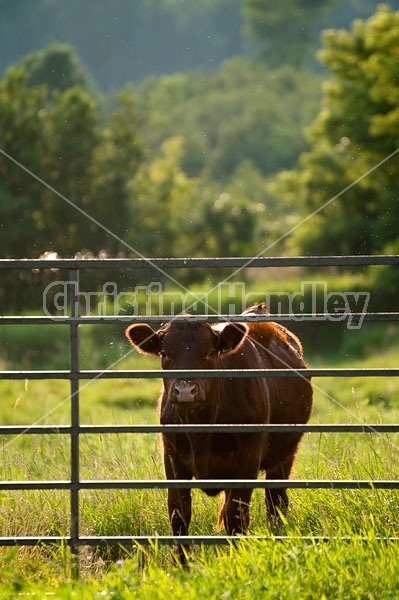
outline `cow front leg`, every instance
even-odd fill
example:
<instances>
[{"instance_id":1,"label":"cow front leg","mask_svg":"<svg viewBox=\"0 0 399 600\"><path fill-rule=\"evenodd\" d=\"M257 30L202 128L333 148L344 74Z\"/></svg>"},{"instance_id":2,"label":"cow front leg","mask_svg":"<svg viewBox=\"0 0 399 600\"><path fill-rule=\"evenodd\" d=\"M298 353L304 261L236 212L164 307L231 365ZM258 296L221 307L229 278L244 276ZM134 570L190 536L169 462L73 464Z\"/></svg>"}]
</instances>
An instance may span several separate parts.
<instances>
[{"instance_id":1,"label":"cow front leg","mask_svg":"<svg viewBox=\"0 0 399 600\"><path fill-rule=\"evenodd\" d=\"M177 538L181 536L187 536L190 522L191 520L191 495L190 490L180 489L168 489L168 505L169 519L173 535ZM177 544L173 547L179 563L186 566L188 553L185 547L181 544Z\"/></svg>"},{"instance_id":2,"label":"cow front leg","mask_svg":"<svg viewBox=\"0 0 399 600\"><path fill-rule=\"evenodd\" d=\"M266 512L267 517L272 523L277 524L281 521L281 514L285 514L287 511L289 503L286 487L279 487L277 488L266 488L265 492ZM267 471L266 478L268 480L288 479L290 475L293 463L295 458L295 454L291 454L273 468Z\"/></svg>"},{"instance_id":3,"label":"cow front leg","mask_svg":"<svg viewBox=\"0 0 399 600\"><path fill-rule=\"evenodd\" d=\"M191 519L192 512L191 493L191 489L184 489L168 488L168 508L169 520L173 534L176 538L182 536L187 536ZM172 452L165 444L164 461L165 472L167 480L183 479L191 479L192 475L180 460L176 460L176 452ZM186 565L187 560L187 552L183 546L178 544L174 548L180 564Z\"/></svg>"},{"instance_id":4,"label":"cow front leg","mask_svg":"<svg viewBox=\"0 0 399 600\"><path fill-rule=\"evenodd\" d=\"M249 508L252 493L253 489L234 489L234 490L225 490L225 500L222 508L221 515L224 526L228 535L246 534L248 530L250 521Z\"/></svg>"},{"instance_id":5,"label":"cow front leg","mask_svg":"<svg viewBox=\"0 0 399 600\"><path fill-rule=\"evenodd\" d=\"M191 495L190 490L182 489L168 489L168 505L169 519L174 537L175 536L187 536L190 522L191 520Z\"/></svg>"}]
</instances>

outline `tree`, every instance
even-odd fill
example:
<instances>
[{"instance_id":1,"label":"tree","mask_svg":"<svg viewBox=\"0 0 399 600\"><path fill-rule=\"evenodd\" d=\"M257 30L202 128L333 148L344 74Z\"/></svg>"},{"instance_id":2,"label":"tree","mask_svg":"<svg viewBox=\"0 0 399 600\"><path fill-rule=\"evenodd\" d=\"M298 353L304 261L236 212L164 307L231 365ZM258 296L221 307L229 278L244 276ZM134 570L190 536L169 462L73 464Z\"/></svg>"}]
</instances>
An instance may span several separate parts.
<instances>
[{"instance_id":1,"label":"tree","mask_svg":"<svg viewBox=\"0 0 399 600\"><path fill-rule=\"evenodd\" d=\"M128 223L127 236L131 243L142 255L154 257L180 256L185 254L190 230L192 226L192 206L190 200L195 189L196 183L195 179L188 178L181 168L181 159L183 151L181 138L170 138L162 144L160 154L153 159L144 163L129 183L130 203L130 217Z\"/></svg>"},{"instance_id":2,"label":"tree","mask_svg":"<svg viewBox=\"0 0 399 600\"><path fill-rule=\"evenodd\" d=\"M331 4L331 0L286 0L282 2L276 2L272 0L244 0L243 11L246 22L246 28L247 34L261 40L262 44L262 54L269 65L276 66L289 63L298 65L302 63L308 51L310 43L313 42L315 29L325 8Z\"/></svg>"},{"instance_id":3,"label":"tree","mask_svg":"<svg viewBox=\"0 0 399 600\"><path fill-rule=\"evenodd\" d=\"M2 213L7 229L11 228L19 235L12 235L3 240L1 251L2 256L36 256L53 249L66 257L81 249L84 231L83 217L48 187L52 187L71 201L81 206L88 182L87 173L94 147L97 141L97 111L96 100L82 88L71 88L63 92L56 91L50 94L46 85L28 87L28 75L23 67L9 69L0 86L0 138L3 142L2 149L8 156L0 155L0 170L4 202Z\"/></svg>"},{"instance_id":4,"label":"tree","mask_svg":"<svg viewBox=\"0 0 399 600\"><path fill-rule=\"evenodd\" d=\"M67 258L82 252L96 254L103 250L111 256L126 248L115 242L114 236L105 232L104 228L123 238L129 225L129 215L127 184L134 175L142 160L143 150L138 137L139 119L133 96L127 92L123 93L104 126L100 127L100 108L97 98L84 88L76 86L50 92L46 84L29 87L27 70L21 66L9 70L0 84L0 137L2 141L0 159L0 257L38 257L50 251ZM39 301L43 288L34 287L35 280L40 278L25 270L16 284L12 274L4 275L0 287L0 297L6 294L13 307L32 306L33 300Z\"/></svg>"},{"instance_id":5,"label":"tree","mask_svg":"<svg viewBox=\"0 0 399 600\"><path fill-rule=\"evenodd\" d=\"M147 256L223 256L250 255L259 250L255 246L261 236L259 224L260 217L264 218L268 213L263 201L264 193L264 180L260 172L248 161L240 166L234 174L231 181L225 184L212 182L204 175L200 177L190 177L181 169L184 147L182 138L170 138L163 143L157 157L144 163L129 184L130 196L129 238L132 245L141 253ZM192 272L179 275L187 282L199 275Z\"/></svg>"},{"instance_id":6,"label":"tree","mask_svg":"<svg viewBox=\"0 0 399 600\"><path fill-rule=\"evenodd\" d=\"M127 89L118 94L117 102L100 134L98 143L93 153L90 174L91 183L88 195L90 204L93 208L93 216L113 233L123 240L129 232L131 219L129 204L129 194L128 184L135 175L145 157L145 152L139 134L141 126L141 119L136 100L131 90ZM97 250L104 249L111 255L115 255L119 252L126 252L126 248L113 235L107 235L103 230L101 245ZM87 227L98 232L98 226L92 223Z\"/></svg>"},{"instance_id":7,"label":"tree","mask_svg":"<svg viewBox=\"0 0 399 600\"><path fill-rule=\"evenodd\" d=\"M82 209L90 214L96 210L96 200L89 195L91 184L90 170L94 151L97 146L99 137L98 124L98 106L96 100L81 87L72 87L63 92L56 91L52 94L50 103L42 109L44 121L44 146L39 174L44 181L68 200L65 200L43 185L40 194L40 219L36 221L40 235L38 243L46 243L48 247L42 250L54 250L63 256L72 256L83 249L95 251L96 241L102 232L92 229L90 221L72 205Z\"/></svg>"},{"instance_id":8,"label":"tree","mask_svg":"<svg viewBox=\"0 0 399 600\"><path fill-rule=\"evenodd\" d=\"M219 70L202 73L181 73L145 82L138 90L144 117L143 130L151 150L156 150L164 139L178 135L184 139L184 154L182 158L182 168L191 176L199 177L202 171L206 171L212 180L229 179L242 162L249 159L265 175L295 166L299 153L309 147L302 131L316 113L321 79L309 73L298 73L290 66L274 71L267 70L264 64L246 59L235 59L227 62Z\"/></svg>"},{"instance_id":9,"label":"tree","mask_svg":"<svg viewBox=\"0 0 399 600\"><path fill-rule=\"evenodd\" d=\"M0 195L2 203L0 210L0 227L3 232L0 251L3 257L39 256L48 251L53 251L64 257L74 256L77 252L88 251L96 254L103 249L111 255L122 247L115 244L115 239L81 212L84 211L111 231L123 236L128 218L126 185L135 173L142 159L142 147L138 137L138 113L130 93L121 94L120 101L102 129L99 125L100 111L97 99L82 87L75 86L62 91L54 90L51 94L45 84L30 88L27 83L28 75L23 67L9 69L0 86L0 137L4 154L0 155Z\"/></svg>"},{"instance_id":10,"label":"tree","mask_svg":"<svg viewBox=\"0 0 399 600\"><path fill-rule=\"evenodd\" d=\"M288 202L296 202L305 217L314 211L320 211L297 230L296 239L300 251L314 253L368 253L384 251L384 246L398 239L397 224L399 220L398 183L394 175L398 156L393 155L399 145L399 83L396 74L399 58L399 13L394 13L385 5L366 21L355 21L351 31L327 31L324 35L324 47L319 56L332 73L331 80L326 83L320 113L309 130L312 149L300 157L300 170L282 173L274 183L274 192ZM376 169L376 165L387 160Z\"/></svg>"},{"instance_id":11,"label":"tree","mask_svg":"<svg viewBox=\"0 0 399 600\"><path fill-rule=\"evenodd\" d=\"M64 91L72 87L79 86L89 91L94 87L90 77L80 61L73 47L67 44L51 44L45 48L27 55L21 63L27 73L27 85L31 87L35 87L39 85L46 84L50 93L54 90Z\"/></svg>"},{"instance_id":12,"label":"tree","mask_svg":"<svg viewBox=\"0 0 399 600\"><path fill-rule=\"evenodd\" d=\"M23 67L10 69L0 84L0 130L1 148L11 159L4 154L0 154L0 176L1 218L0 225L2 233L0 251L2 257L20 257L32 255L36 239L35 228L32 223L38 207L35 199L40 192L41 185L15 163L12 159L24 165L29 170L38 174L41 169L41 157L43 153L44 120L42 111L47 93L45 86L40 86L30 90L26 85L26 73Z\"/></svg>"}]
</instances>

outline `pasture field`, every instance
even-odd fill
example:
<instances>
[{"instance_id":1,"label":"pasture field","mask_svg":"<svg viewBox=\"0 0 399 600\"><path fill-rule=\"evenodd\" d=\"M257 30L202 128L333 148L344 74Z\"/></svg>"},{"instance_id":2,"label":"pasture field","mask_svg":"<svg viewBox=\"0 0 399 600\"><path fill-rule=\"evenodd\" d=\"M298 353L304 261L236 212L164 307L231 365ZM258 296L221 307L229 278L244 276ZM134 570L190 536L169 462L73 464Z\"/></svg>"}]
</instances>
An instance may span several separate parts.
<instances>
[{"instance_id":1,"label":"pasture field","mask_svg":"<svg viewBox=\"0 0 399 600\"><path fill-rule=\"evenodd\" d=\"M81 549L81 581L73 582L67 548L0 548L0 598L145 598L277 598L397 598L399 594L399 542L378 539L399 536L399 492L394 490L290 490L290 509L278 532L265 523L263 493L256 489L251 506L251 535L271 535L268 541L242 541L235 547L193 548L191 568L187 571L174 567L170 548L156 547L138 552L136 548ZM314 433L306 435L300 447L293 475L296 479L399 479L399 434ZM312 423L399 423L399 381L388 378L314 378L315 391ZM166 505L166 492L158 490L131 491L105 490L81 492L81 533L89 535L165 535L169 533ZM155 435L110 435L81 435L81 477L87 479L163 478L159 436ZM83 424L156 423L159 380L104 380L81 385L81 420ZM30 535L69 535L69 495L61 491L16 491L0 494L0 529L3 536ZM69 424L69 383L61 381L5 381L0 383L2 424ZM67 436L25 436L1 439L0 479L61 479L69 477L69 441ZM307 358L311 366L396 367L399 360L398 346L378 344L374 352L362 346L360 333L356 346L323 360L316 355ZM215 534L217 501L194 489L192 534ZM117 368L155 368L155 361L131 353ZM275 533L291 536L288 541L272 541ZM394 340L398 332L396 327L384 336ZM317 536L332 537L328 542L317 541Z\"/></svg>"}]
</instances>

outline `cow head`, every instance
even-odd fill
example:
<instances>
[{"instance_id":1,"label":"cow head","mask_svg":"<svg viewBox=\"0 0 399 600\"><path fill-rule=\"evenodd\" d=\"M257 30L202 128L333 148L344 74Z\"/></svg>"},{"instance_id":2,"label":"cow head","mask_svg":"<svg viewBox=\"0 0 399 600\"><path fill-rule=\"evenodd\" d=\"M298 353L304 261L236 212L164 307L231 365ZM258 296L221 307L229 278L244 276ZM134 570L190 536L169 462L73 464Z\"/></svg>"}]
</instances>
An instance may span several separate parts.
<instances>
[{"instance_id":1,"label":"cow head","mask_svg":"<svg viewBox=\"0 0 399 600\"><path fill-rule=\"evenodd\" d=\"M133 346L142 353L160 357L163 370L182 370L215 369L220 368L222 356L235 351L242 343L247 333L246 325L239 323L229 323L221 328L198 322L172 322L164 328L156 332L147 324L136 324L127 328L126 335ZM198 403L203 404L212 394L212 389L217 384L217 380L213 378L193 378L179 379L164 378L164 386L168 401L174 403L178 406L186 406Z\"/></svg>"}]
</instances>

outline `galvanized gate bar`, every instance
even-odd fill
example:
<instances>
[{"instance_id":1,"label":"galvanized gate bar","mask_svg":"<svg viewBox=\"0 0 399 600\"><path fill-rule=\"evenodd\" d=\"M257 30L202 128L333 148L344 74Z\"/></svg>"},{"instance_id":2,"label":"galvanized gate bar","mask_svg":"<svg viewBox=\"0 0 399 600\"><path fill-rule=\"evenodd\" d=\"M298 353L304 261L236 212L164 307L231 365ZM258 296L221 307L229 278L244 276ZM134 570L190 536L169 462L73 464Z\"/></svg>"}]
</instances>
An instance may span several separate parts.
<instances>
[{"instance_id":1,"label":"galvanized gate bar","mask_svg":"<svg viewBox=\"0 0 399 600\"><path fill-rule=\"evenodd\" d=\"M254 322L254 317L250 315L230 315L215 314L211 315L151 315L147 316L129 315L114 315L94 316L86 315L77 317L45 316L0 316L0 325L30 324L53 325L68 325L73 323L86 324L115 324L149 323L188 322L192 321L214 323L233 322ZM270 315L260 315L256 317L256 322L314 322L324 321L345 322L350 319L354 324L360 321L399 321L399 312L386 312L384 313L339 313L332 315L328 313L314 313Z\"/></svg>"},{"instance_id":2,"label":"galvanized gate bar","mask_svg":"<svg viewBox=\"0 0 399 600\"><path fill-rule=\"evenodd\" d=\"M354 539L370 543L370 537L357 535L352 537L348 536L287 536L281 535L257 536L253 535L241 536L225 536L221 535L197 536L182 536L178 538L171 536L142 536L81 536L78 544L89 546L120 545L125 546L135 545L139 547L148 546L155 548L159 545L174 545L178 544L187 546L198 545L208 545L217 546L251 542L254 541L259 542L302 541L307 541L311 543L318 543L336 541L350 541ZM71 539L66 536L30 536L21 538L5 537L0 537L0 546L10 546L21 545L28 546L55 545L60 544L71 545ZM399 537L391 536L375 536L373 540L385 542L399 542Z\"/></svg>"},{"instance_id":3,"label":"galvanized gate bar","mask_svg":"<svg viewBox=\"0 0 399 600\"><path fill-rule=\"evenodd\" d=\"M310 256L288 257L231 257L209 258L141 258L101 259L54 259L50 260L36 259L0 259L0 269L76 269L80 268L89 269L139 269L155 267L159 269L178 268L221 268L230 267L234 268L287 267L307 266L311 267L348 266L391 265L399 264L399 255L347 255L345 256Z\"/></svg>"},{"instance_id":4,"label":"galvanized gate bar","mask_svg":"<svg viewBox=\"0 0 399 600\"><path fill-rule=\"evenodd\" d=\"M79 482L78 489L85 490L130 489L203 489L239 489L243 488L264 489L288 488L297 489L399 489L399 480L305 480L281 479L277 480L257 479L242 479L184 480L175 479L171 480L140 480L83 480ZM46 480L40 481L23 481L15 480L13 481L0 482L0 490L46 490L53 489L74 491L76 487L74 482L57 480L53 481ZM72 540L77 540L79 536L71 536Z\"/></svg>"},{"instance_id":5,"label":"galvanized gate bar","mask_svg":"<svg viewBox=\"0 0 399 600\"><path fill-rule=\"evenodd\" d=\"M80 425L79 434L132 434L185 433L211 432L215 430L219 432L280 432L327 433L399 433L399 424L393 424L233 424L197 424L189 425L185 424L163 425ZM68 426L46 425L41 426L33 425L19 426L0 426L0 435L18 435L71 434L72 428Z\"/></svg>"},{"instance_id":6,"label":"galvanized gate bar","mask_svg":"<svg viewBox=\"0 0 399 600\"><path fill-rule=\"evenodd\" d=\"M255 377L259 378L278 377L376 377L399 376L399 368L309 368L307 369L228 369L192 370L81 370L75 374L76 379L121 379L130 378L134 379L173 378L236 378ZM46 371L0 371L0 380L43 379L70 379L71 371L67 370L50 370Z\"/></svg>"}]
</instances>

